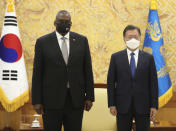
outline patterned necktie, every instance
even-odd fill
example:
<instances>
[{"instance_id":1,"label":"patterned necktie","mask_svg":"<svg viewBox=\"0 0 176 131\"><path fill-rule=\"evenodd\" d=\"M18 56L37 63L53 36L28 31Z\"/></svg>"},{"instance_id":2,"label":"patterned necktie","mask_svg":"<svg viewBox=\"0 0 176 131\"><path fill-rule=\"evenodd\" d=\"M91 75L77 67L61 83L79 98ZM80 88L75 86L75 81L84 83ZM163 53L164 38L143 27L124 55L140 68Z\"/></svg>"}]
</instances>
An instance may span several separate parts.
<instances>
[{"instance_id":1,"label":"patterned necktie","mask_svg":"<svg viewBox=\"0 0 176 131\"><path fill-rule=\"evenodd\" d=\"M64 60L67 65L68 62L68 51L66 43L66 38L64 37L60 38L62 39L62 42L61 49Z\"/></svg>"},{"instance_id":2,"label":"patterned necktie","mask_svg":"<svg viewBox=\"0 0 176 131\"><path fill-rule=\"evenodd\" d=\"M134 54L135 55L133 52L129 55L131 55L130 65L132 76L133 77L134 77L136 69L135 62Z\"/></svg>"}]
</instances>

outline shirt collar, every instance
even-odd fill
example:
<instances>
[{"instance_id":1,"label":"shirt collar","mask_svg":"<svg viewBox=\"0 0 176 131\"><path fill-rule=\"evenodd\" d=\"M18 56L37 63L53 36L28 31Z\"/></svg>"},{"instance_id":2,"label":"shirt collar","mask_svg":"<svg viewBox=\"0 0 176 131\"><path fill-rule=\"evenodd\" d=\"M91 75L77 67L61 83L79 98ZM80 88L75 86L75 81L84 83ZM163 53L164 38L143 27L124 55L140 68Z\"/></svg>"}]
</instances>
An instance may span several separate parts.
<instances>
[{"instance_id":1,"label":"shirt collar","mask_svg":"<svg viewBox=\"0 0 176 131\"><path fill-rule=\"evenodd\" d=\"M139 52L139 47L138 49L137 49L133 52L137 57ZM129 56L132 52L133 51L130 51L127 47L127 52Z\"/></svg>"},{"instance_id":2,"label":"shirt collar","mask_svg":"<svg viewBox=\"0 0 176 131\"><path fill-rule=\"evenodd\" d=\"M63 37L61 34L56 31L56 35L59 40ZM68 39L69 41L70 32L68 32L64 37Z\"/></svg>"}]
</instances>

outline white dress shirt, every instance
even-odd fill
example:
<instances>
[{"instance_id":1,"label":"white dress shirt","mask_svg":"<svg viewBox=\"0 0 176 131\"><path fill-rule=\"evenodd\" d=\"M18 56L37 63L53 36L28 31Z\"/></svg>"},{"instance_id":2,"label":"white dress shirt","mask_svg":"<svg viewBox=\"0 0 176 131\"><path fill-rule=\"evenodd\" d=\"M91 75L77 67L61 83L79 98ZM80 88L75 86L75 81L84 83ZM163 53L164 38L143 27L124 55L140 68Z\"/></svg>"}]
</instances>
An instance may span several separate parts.
<instances>
[{"instance_id":1,"label":"white dress shirt","mask_svg":"<svg viewBox=\"0 0 176 131\"><path fill-rule=\"evenodd\" d=\"M132 53L134 53L135 65L137 69L138 58L139 50L140 49L137 49ZM130 51L127 47L127 52L129 64L130 64L131 56L132 51Z\"/></svg>"},{"instance_id":2,"label":"white dress shirt","mask_svg":"<svg viewBox=\"0 0 176 131\"><path fill-rule=\"evenodd\" d=\"M70 32L69 32L63 37L67 38L65 39L66 43L68 52L68 56L69 56L70 46L69 40L69 36ZM56 33L57 39L61 50L62 48L61 49L62 46L62 40L63 42L62 38L63 36L56 31Z\"/></svg>"}]
</instances>

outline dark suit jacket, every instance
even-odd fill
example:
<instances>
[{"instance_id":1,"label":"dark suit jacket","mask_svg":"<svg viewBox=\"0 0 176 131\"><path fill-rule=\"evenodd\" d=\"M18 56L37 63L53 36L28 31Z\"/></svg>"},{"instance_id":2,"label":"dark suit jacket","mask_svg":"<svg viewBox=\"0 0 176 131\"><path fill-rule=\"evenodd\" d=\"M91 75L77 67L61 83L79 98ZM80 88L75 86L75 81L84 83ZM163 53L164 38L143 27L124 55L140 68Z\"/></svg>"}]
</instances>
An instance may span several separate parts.
<instances>
[{"instance_id":1,"label":"dark suit jacket","mask_svg":"<svg viewBox=\"0 0 176 131\"><path fill-rule=\"evenodd\" d=\"M108 89L107 88L108 94L108 106L116 106L119 113L127 113L129 110L132 101L133 99L133 105L136 112L141 114L145 113L149 113L151 107L158 108L158 87L157 74L153 56L145 52L141 51L139 51L137 68L135 74L134 79L132 76L127 54L127 50L126 49L124 50L116 53L111 56L111 59L109 68L107 81Z\"/></svg>"},{"instance_id":2,"label":"dark suit jacket","mask_svg":"<svg viewBox=\"0 0 176 131\"><path fill-rule=\"evenodd\" d=\"M60 109L64 106L67 93L67 89L66 85L69 80L70 89L73 105L77 108L82 107L85 100L89 100L94 101L93 75L92 70L91 59L88 42L87 38L74 32L70 32L70 52L68 62L68 64L66 65L61 52L57 38L55 32L48 34L37 39L35 47L35 51L34 64L32 82L32 105L39 104L43 104L44 108Z\"/></svg>"}]
</instances>

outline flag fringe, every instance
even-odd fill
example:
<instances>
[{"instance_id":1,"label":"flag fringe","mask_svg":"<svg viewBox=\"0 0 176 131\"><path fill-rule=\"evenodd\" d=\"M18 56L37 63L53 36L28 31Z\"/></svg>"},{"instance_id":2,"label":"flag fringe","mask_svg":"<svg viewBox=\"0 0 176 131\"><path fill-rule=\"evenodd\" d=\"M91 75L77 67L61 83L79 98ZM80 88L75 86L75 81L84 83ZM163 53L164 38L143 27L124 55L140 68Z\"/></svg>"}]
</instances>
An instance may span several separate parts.
<instances>
[{"instance_id":1,"label":"flag fringe","mask_svg":"<svg viewBox=\"0 0 176 131\"><path fill-rule=\"evenodd\" d=\"M171 86L168 91L161 96L159 98L159 108L163 107L164 105L168 103L168 101L172 98L173 94L173 87Z\"/></svg>"},{"instance_id":2,"label":"flag fringe","mask_svg":"<svg viewBox=\"0 0 176 131\"><path fill-rule=\"evenodd\" d=\"M12 112L16 111L19 107L23 106L25 103L29 101L29 89L19 96L12 101L8 100L7 96L6 96L1 87L0 88L0 95L1 93L0 97L1 103L4 108L7 112Z\"/></svg>"}]
</instances>

